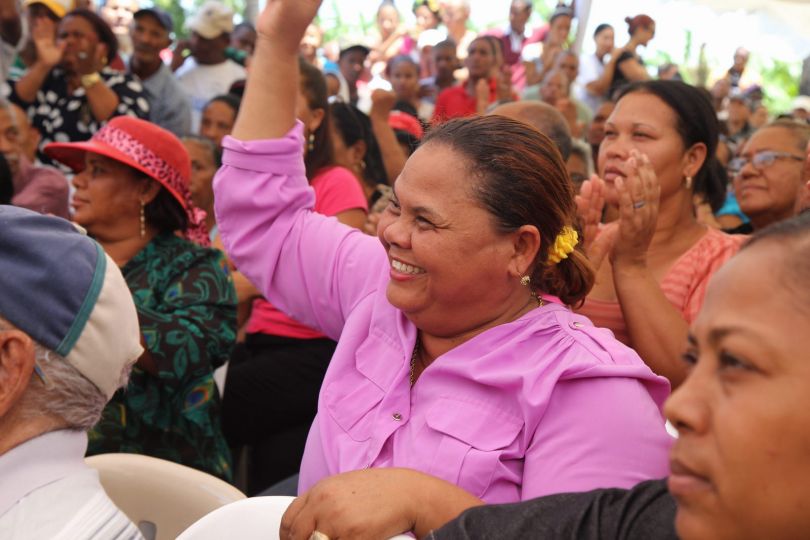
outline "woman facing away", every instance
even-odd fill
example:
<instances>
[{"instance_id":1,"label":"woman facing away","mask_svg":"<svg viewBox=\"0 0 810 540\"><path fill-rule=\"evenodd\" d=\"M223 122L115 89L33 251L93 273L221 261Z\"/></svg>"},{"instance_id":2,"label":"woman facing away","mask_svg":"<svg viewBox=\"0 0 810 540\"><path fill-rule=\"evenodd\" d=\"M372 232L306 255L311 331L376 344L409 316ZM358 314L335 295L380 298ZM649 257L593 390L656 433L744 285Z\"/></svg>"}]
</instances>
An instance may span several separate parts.
<instances>
[{"instance_id":1,"label":"woman facing away","mask_svg":"<svg viewBox=\"0 0 810 540\"><path fill-rule=\"evenodd\" d=\"M410 158L394 186L395 196L379 222L378 240L312 211L314 195L306 179L302 157L303 139L293 111L298 87L297 46L320 1L272 0L258 19L259 40L251 76L232 137L224 138L223 166L215 180L216 208L222 240L236 264L277 307L339 342L323 383L301 468L300 491L331 474L370 467L403 466L436 475L490 502L516 501L543 494L605 486L628 486L666 473L666 453L670 443L659 408L668 391L667 381L653 374L634 352L566 307L579 302L591 288L593 275L573 228L576 215L572 191L562 159L550 140L524 124L496 116L452 121L435 130Z\"/></svg>"}]
</instances>

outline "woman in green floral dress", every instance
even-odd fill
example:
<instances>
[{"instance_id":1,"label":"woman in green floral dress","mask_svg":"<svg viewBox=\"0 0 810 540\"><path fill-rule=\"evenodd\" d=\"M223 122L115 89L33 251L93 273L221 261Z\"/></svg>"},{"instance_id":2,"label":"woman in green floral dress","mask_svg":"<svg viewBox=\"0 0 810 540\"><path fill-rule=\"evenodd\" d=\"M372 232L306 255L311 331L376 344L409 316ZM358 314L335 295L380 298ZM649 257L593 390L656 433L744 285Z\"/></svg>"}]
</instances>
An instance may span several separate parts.
<instances>
[{"instance_id":1,"label":"woman in green floral dress","mask_svg":"<svg viewBox=\"0 0 810 540\"><path fill-rule=\"evenodd\" d=\"M183 145L174 135L148 122L128 117L116 118L85 143L50 143L44 152L75 170L73 205L75 222L87 229L123 271L138 310L142 343L146 351L134 366L128 387L114 396L90 435L88 454L123 452L144 454L181 463L231 480L231 459L220 425L220 400L212 372L226 360L235 339L236 297L222 253L198 244L207 245L203 212L193 207L189 193L190 161Z\"/></svg>"}]
</instances>

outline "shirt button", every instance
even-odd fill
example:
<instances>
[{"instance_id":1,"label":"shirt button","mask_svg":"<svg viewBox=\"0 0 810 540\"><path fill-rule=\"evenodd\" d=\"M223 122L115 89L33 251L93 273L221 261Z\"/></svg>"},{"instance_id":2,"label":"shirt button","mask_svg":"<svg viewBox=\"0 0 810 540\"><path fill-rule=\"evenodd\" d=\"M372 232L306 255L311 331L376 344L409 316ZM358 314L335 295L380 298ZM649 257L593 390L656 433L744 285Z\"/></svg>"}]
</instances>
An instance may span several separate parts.
<instances>
[{"instance_id":1,"label":"shirt button","mask_svg":"<svg viewBox=\"0 0 810 540\"><path fill-rule=\"evenodd\" d=\"M402 419L402 415L399 413L394 413L392 416L394 421L401 421Z\"/></svg>"},{"instance_id":2,"label":"shirt button","mask_svg":"<svg viewBox=\"0 0 810 540\"><path fill-rule=\"evenodd\" d=\"M570 326L575 329L580 329L584 327L584 324L580 322L572 322L571 321Z\"/></svg>"}]
</instances>

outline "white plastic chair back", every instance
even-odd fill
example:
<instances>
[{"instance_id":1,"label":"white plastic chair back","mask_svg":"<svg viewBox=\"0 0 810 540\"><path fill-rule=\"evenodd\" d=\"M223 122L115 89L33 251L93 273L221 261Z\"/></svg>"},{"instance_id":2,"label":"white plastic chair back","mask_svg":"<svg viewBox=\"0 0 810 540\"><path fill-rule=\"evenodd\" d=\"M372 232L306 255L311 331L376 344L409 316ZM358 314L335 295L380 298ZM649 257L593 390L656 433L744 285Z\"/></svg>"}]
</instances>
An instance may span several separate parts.
<instances>
[{"instance_id":1,"label":"white plastic chair back","mask_svg":"<svg viewBox=\"0 0 810 540\"><path fill-rule=\"evenodd\" d=\"M180 533L202 517L220 507L245 498L244 494L226 482L209 474L173 462L142 455L121 453L91 456L85 460L88 465L98 470L101 483L110 498L141 530L147 540L174 540Z\"/></svg>"}]
</instances>

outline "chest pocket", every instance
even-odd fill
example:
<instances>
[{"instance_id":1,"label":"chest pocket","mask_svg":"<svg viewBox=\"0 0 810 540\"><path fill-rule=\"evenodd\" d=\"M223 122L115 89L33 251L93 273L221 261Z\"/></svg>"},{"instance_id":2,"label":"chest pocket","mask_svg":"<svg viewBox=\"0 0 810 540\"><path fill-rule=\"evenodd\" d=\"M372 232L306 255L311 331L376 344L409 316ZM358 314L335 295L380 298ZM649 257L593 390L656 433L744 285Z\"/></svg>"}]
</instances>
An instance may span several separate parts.
<instances>
[{"instance_id":1,"label":"chest pocket","mask_svg":"<svg viewBox=\"0 0 810 540\"><path fill-rule=\"evenodd\" d=\"M432 463L429 467L429 473L442 478L459 486L479 497L485 493L495 478L505 454L523 428L523 420L504 411L482 403L446 398L442 398L426 413L426 423L431 439L436 440ZM507 459L514 459L514 450Z\"/></svg>"},{"instance_id":2,"label":"chest pocket","mask_svg":"<svg viewBox=\"0 0 810 540\"><path fill-rule=\"evenodd\" d=\"M377 385L358 372L341 375L340 380L331 382L324 391L323 397L326 408L332 420L353 440L359 442L367 441L373 433L373 423L377 406L383 398L384 392Z\"/></svg>"}]
</instances>

